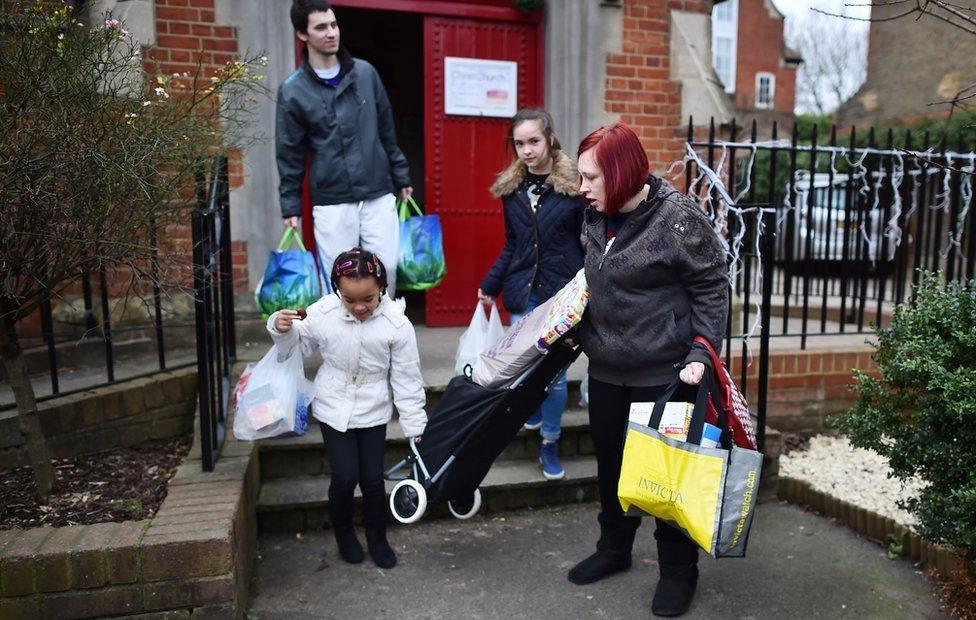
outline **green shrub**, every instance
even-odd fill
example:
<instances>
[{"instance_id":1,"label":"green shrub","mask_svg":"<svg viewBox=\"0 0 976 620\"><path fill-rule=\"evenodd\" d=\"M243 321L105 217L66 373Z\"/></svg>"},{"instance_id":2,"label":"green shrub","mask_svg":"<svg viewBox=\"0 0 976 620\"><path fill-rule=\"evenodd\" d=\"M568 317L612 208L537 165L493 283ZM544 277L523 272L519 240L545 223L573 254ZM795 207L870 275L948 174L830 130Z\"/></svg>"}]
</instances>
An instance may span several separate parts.
<instances>
[{"instance_id":1,"label":"green shrub","mask_svg":"<svg viewBox=\"0 0 976 620\"><path fill-rule=\"evenodd\" d=\"M919 497L903 502L902 506L918 517L920 534L929 539L958 547L976 548L976 282L942 284L940 274L925 273L916 289L913 304L898 307L890 326L878 329L876 358L880 379L860 372L856 373L857 404L838 424L855 446L870 449L888 458L894 476L903 480L917 477L926 485Z\"/></svg>"}]
</instances>

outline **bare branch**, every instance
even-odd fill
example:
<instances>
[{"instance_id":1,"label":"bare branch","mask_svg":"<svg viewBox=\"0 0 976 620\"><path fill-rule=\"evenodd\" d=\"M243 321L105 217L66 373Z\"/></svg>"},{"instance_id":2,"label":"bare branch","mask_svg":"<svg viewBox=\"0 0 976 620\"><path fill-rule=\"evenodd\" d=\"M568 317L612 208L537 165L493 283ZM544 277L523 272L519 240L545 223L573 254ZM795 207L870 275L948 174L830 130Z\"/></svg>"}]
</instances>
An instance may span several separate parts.
<instances>
[{"instance_id":1,"label":"bare branch","mask_svg":"<svg viewBox=\"0 0 976 620\"><path fill-rule=\"evenodd\" d=\"M963 169L943 163L924 154L899 147L897 150L908 158L916 160L931 166L937 168L950 172L965 175L973 175L975 171Z\"/></svg>"}]
</instances>

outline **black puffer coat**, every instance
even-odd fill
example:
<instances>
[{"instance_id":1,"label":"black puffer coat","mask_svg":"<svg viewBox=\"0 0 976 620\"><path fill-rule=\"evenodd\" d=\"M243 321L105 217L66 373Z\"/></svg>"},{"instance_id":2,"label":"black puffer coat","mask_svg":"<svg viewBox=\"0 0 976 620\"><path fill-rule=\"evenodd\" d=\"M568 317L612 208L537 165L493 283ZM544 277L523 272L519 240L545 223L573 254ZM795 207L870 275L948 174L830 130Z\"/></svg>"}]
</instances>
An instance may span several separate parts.
<instances>
[{"instance_id":1,"label":"black puffer coat","mask_svg":"<svg viewBox=\"0 0 976 620\"><path fill-rule=\"evenodd\" d=\"M506 242L499 256L481 284L482 292L492 296L503 294L504 307L510 312L524 312L534 286L538 303L543 302L560 290L583 266L583 251L580 240L586 203L579 195L579 177L575 166L568 156L561 151L555 151L553 170L548 179L549 188L541 195L534 213L525 192L521 188L528 167L518 159L498 176L491 189L493 194L503 200Z\"/></svg>"}]
</instances>

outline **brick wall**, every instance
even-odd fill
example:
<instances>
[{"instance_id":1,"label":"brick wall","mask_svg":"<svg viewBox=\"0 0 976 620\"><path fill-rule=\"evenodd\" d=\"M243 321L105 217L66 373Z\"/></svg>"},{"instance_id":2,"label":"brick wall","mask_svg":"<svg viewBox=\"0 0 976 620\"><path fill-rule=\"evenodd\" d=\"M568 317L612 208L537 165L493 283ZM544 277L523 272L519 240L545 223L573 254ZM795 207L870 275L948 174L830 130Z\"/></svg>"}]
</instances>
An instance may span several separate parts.
<instances>
[{"instance_id":1,"label":"brick wall","mask_svg":"<svg viewBox=\"0 0 976 620\"><path fill-rule=\"evenodd\" d=\"M166 74L183 73L196 74L198 63L201 69L201 78L206 81L220 67L238 58L239 49L237 28L216 22L215 0L155 0L155 15L156 45L145 50L144 56L147 69L157 67ZM232 257L235 291L241 293L248 292L247 241L235 241ZM232 189L244 185L244 176L241 151L235 149L229 156L229 181ZM189 226L174 232L172 239L190 241L190 230Z\"/></svg>"},{"instance_id":2,"label":"brick wall","mask_svg":"<svg viewBox=\"0 0 976 620\"><path fill-rule=\"evenodd\" d=\"M38 405L42 428L54 458L64 458L84 453L94 453L124 446L136 445L149 441L160 441L185 435L192 431L197 398L196 387L196 368L156 374L148 378L121 382L114 385L47 401ZM15 410L0 413L0 470L27 465L29 461Z\"/></svg>"},{"instance_id":3,"label":"brick wall","mask_svg":"<svg viewBox=\"0 0 976 620\"><path fill-rule=\"evenodd\" d=\"M820 432L829 427L829 417L846 412L854 403L857 395L851 390L854 368L876 375L876 366L872 358L872 350L863 348L842 350L770 351L766 425L781 431ZM754 413L757 396L758 358L747 369L746 396ZM741 358L734 356L731 371L734 380L741 384Z\"/></svg>"},{"instance_id":4,"label":"brick wall","mask_svg":"<svg viewBox=\"0 0 976 620\"><path fill-rule=\"evenodd\" d=\"M685 136L681 114L680 84L670 79L670 10L678 10L708 13L712 4L703 0L629 0L623 3L621 53L607 55L605 111L620 115L620 120L635 129L646 149L653 171L662 172L674 161L680 159L683 153L682 144Z\"/></svg>"},{"instance_id":5,"label":"brick wall","mask_svg":"<svg viewBox=\"0 0 976 620\"><path fill-rule=\"evenodd\" d=\"M141 618L243 618L256 546L254 510L258 491L256 444L236 442L229 434L214 473L202 472L198 449L190 454L167 486L167 496L157 514L148 520L23 530L0 530L0 618L12 620L42 618L118 617L139 614Z\"/></svg>"},{"instance_id":6,"label":"brick wall","mask_svg":"<svg viewBox=\"0 0 976 620\"><path fill-rule=\"evenodd\" d=\"M739 0L738 21L736 87L734 98L736 108L742 110L753 109L755 103L756 75L759 71L775 74L775 87L774 110L792 115L795 101L796 66L783 64L785 45L783 36L784 20L768 0Z\"/></svg>"},{"instance_id":7,"label":"brick wall","mask_svg":"<svg viewBox=\"0 0 976 620\"><path fill-rule=\"evenodd\" d=\"M976 80L976 65L972 61L976 54L976 37L964 30L930 15L912 15L897 19L891 19L903 11L901 3L872 3L871 15L875 20L870 24L866 82L835 112L838 125L855 125L859 126L909 123L922 118L940 118L954 110L948 101ZM976 2L967 0L959 4L963 12L976 9Z\"/></svg>"}]
</instances>

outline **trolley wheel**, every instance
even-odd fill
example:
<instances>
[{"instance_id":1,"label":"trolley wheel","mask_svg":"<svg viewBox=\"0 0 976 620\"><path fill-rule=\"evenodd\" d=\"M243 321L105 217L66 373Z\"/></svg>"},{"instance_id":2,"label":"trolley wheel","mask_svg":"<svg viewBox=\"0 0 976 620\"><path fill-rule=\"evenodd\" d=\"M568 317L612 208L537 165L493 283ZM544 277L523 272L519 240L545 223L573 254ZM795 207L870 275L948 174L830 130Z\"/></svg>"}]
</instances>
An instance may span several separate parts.
<instances>
[{"instance_id":1,"label":"trolley wheel","mask_svg":"<svg viewBox=\"0 0 976 620\"><path fill-rule=\"evenodd\" d=\"M395 518L402 523L407 524L413 523L419 520L425 512L427 504L427 496L426 491L420 483L413 479L405 479L396 484L390 496L389 502L391 511Z\"/></svg>"},{"instance_id":2,"label":"trolley wheel","mask_svg":"<svg viewBox=\"0 0 976 620\"><path fill-rule=\"evenodd\" d=\"M479 510L482 502L480 489L475 489L471 497L466 500L459 501L455 500L448 500L448 506L449 510L454 517L458 519L468 519L474 516Z\"/></svg>"}]
</instances>

